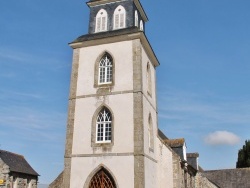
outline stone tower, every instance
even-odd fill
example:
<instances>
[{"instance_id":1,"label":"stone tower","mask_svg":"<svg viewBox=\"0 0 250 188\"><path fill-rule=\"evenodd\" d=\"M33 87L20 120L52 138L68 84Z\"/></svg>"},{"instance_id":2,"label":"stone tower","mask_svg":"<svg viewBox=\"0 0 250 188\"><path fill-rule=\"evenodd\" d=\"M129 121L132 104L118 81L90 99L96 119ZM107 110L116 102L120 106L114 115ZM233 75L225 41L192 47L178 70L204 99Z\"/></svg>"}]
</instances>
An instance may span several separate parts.
<instances>
[{"instance_id":1,"label":"stone tower","mask_svg":"<svg viewBox=\"0 0 250 188\"><path fill-rule=\"evenodd\" d=\"M155 85L156 81L155 69L159 63L145 35L145 24L148 20L139 0L92 0L86 3L90 9L89 30L88 34L81 36L69 44L73 49L73 58L70 90L65 157L65 167L63 175L63 184L65 188L90 188L97 186L127 188L152 188L157 187L157 175L151 171L157 171L157 155L155 143L157 136L157 110Z\"/></svg>"}]
</instances>

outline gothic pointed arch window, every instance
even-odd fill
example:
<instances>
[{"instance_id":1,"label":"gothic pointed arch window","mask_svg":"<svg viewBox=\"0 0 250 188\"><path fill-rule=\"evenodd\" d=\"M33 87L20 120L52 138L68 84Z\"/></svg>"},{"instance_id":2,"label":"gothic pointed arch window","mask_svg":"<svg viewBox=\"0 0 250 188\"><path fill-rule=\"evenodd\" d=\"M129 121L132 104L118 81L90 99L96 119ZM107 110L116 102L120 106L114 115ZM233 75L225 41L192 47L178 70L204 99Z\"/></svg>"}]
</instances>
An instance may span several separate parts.
<instances>
[{"instance_id":1,"label":"gothic pointed arch window","mask_svg":"<svg viewBox=\"0 0 250 188\"><path fill-rule=\"evenodd\" d=\"M151 74L151 70L149 62L147 64L147 91L150 96L152 95L152 81Z\"/></svg>"},{"instance_id":2,"label":"gothic pointed arch window","mask_svg":"<svg viewBox=\"0 0 250 188\"><path fill-rule=\"evenodd\" d=\"M113 21L114 19L113 28L114 29L118 29L125 28L126 22L125 23L126 19L126 12L124 7L120 5L115 9L114 14Z\"/></svg>"},{"instance_id":3,"label":"gothic pointed arch window","mask_svg":"<svg viewBox=\"0 0 250 188\"><path fill-rule=\"evenodd\" d=\"M107 31L107 14L106 10L102 9L100 10L99 10L96 16L96 19L95 32L98 32Z\"/></svg>"},{"instance_id":4,"label":"gothic pointed arch window","mask_svg":"<svg viewBox=\"0 0 250 188\"><path fill-rule=\"evenodd\" d=\"M103 107L98 114L96 121L96 143L111 143L112 137L112 115L110 111L105 107Z\"/></svg>"},{"instance_id":5,"label":"gothic pointed arch window","mask_svg":"<svg viewBox=\"0 0 250 188\"><path fill-rule=\"evenodd\" d=\"M135 26L138 27L138 13L136 9L135 12Z\"/></svg>"},{"instance_id":6,"label":"gothic pointed arch window","mask_svg":"<svg viewBox=\"0 0 250 188\"><path fill-rule=\"evenodd\" d=\"M153 126L151 114L149 114L148 121L148 136L149 140L148 138L149 144L149 149L153 149L154 148L154 144L153 131Z\"/></svg>"},{"instance_id":7,"label":"gothic pointed arch window","mask_svg":"<svg viewBox=\"0 0 250 188\"><path fill-rule=\"evenodd\" d=\"M92 178L89 185L89 188L116 188L115 182L113 178L109 172L104 168L101 168Z\"/></svg>"},{"instance_id":8,"label":"gothic pointed arch window","mask_svg":"<svg viewBox=\"0 0 250 188\"><path fill-rule=\"evenodd\" d=\"M103 57L101 59L99 63L99 74L98 83L101 84L108 84L112 83L113 71L113 61L111 57L108 53L105 53Z\"/></svg>"}]
</instances>

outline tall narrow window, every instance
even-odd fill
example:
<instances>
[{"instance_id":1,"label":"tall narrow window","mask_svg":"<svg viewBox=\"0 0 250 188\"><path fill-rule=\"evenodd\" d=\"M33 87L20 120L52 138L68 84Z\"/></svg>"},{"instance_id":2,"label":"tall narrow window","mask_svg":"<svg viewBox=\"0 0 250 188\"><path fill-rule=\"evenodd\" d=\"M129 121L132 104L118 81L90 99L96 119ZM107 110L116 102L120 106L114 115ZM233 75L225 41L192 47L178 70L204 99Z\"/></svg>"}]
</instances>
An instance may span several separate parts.
<instances>
[{"instance_id":1,"label":"tall narrow window","mask_svg":"<svg viewBox=\"0 0 250 188\"><path fill-rule=\"evenodd\" d=\"M107 29L107 12L103 9L102 9L97 13L96 18L96 23L95 32L99 32L106 31Z\"/></svg>"},{"instance_id":2,"label":"tall narrow window","mask_svg":"<svg viewBox=\"0 0 250 188\"><path fill-rule=\"evenodd\" d=\"M141 19L140 22L140 30L143 31L144 29L143 25L143 21Z\"/></svg>"},{"instance_id":3,"label":"tall narrow window","mask_svg":"<svg viewBox=\"0 0 250 188\"><path fill-rule=\"evenodd\" d=\"M135 14L135 26L138 27L138 13L136 9Z\"/></svg>"},{"instance_id":4,"label":"tall narrow window","mask_svg":"<svg viewBox=\"0 0 250 188\"><path fill-rule=\"evenodd\" d=\"M96 125L96 142L99 143L109 143L111 142L112 134L112 116L110 112L107 108L104 107L99 113L97 118Z\"/></svg>"},{"instance_id":5,"label":"tall narrow window","mask_svg":"<svg viewBox=\"0 0 250 188\"><path fill-rule=\"evenodd\" d=\"M114 29L118 29L125 28L126 12L123 6L120 5L115 9L114 14L113 21L114 19L113 27Z\"/></svg>"},{"instance_id":6,"label":"tall narrow window","mask_svg":"<svg viewBox=\"0 0 250 188\"><path fill-rule=\"evenodd\" d=\"M112 75L113 73L112 68L113 62L112 64L112 59L110 55L106 53L101 59L99 63L99 84L107 84L112 83Z\"/></svg>"},{"instance_id":7,"label":"tall narrow window","mask_svg":"<svg viewBox=\"0 0 250 188\"><path fill-rule=\"evenodd\" d=\"M103 168L97 172L93 177L90 182L89 187L90 188L116 188L116 186L114 180L108 171Z\"/></svg>"},{"instance_id":8,"label":"tall narrow window","mask_svg":"<svg viewBox=\"0 0 250 188\"><path fill-rule=\"evenodd\" d=\"M153 130L153 126L152 121L151 114L149 114L148 123L148 130L149 144L149 148L152 149L153 149L154 145Z\"/></svg>"},{"instance_id":9,"label":"tall narrow window","mask_svg":"<svg viewBox=\"0 0 250 188\"><path fill-rule=\"evenodd\" d=\"M149 95L152 95L152 88L151 73L150 65L148 62L147 64L147 90Z\"/></svg>"}]
</instances>

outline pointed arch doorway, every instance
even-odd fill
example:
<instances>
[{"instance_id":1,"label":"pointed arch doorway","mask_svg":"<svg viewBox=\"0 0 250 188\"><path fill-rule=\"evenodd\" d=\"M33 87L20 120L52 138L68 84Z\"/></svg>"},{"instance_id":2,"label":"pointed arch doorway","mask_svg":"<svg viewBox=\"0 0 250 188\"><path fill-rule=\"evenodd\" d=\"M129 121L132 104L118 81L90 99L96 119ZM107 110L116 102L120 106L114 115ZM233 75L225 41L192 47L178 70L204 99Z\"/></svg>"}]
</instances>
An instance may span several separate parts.
<instances>
[{"instance_id":1,"label":"pointed arch doorway","mask_svg":"<svg viewBox=\"0 0 250 188\"><path fill-rule=\"evenodd\" d=\"M117 188L115 184L115 182L113 178L109 172L103 168L101 168L92 178L89 185L89 188Z\"/></svg>"}]
</instances>

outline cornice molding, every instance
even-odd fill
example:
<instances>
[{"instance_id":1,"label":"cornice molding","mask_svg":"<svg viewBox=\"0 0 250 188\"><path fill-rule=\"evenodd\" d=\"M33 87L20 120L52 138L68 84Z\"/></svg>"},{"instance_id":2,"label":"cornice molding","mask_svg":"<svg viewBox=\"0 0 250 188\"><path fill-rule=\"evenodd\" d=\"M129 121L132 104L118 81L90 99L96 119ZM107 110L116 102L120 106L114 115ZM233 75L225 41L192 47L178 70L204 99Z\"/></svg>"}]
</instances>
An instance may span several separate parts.
<instances>
[{"instance_id":1,"label":"cornice molding","mask_svg":"<svg viewBox=\"0 0 250 188\"><path fill-rule=\"evenodd\" d=\"M99 45L112 43L124 41L129 41L133 40L140 39L142 45L144 49L151 61L156 68L160 64L151 46L144 33L139 31L131 34L125 34L113 36L106 37L95 39L79 42L74 42L69 44L73 49L85 47L87 47Z\"/></svg>"}]
</instances>

